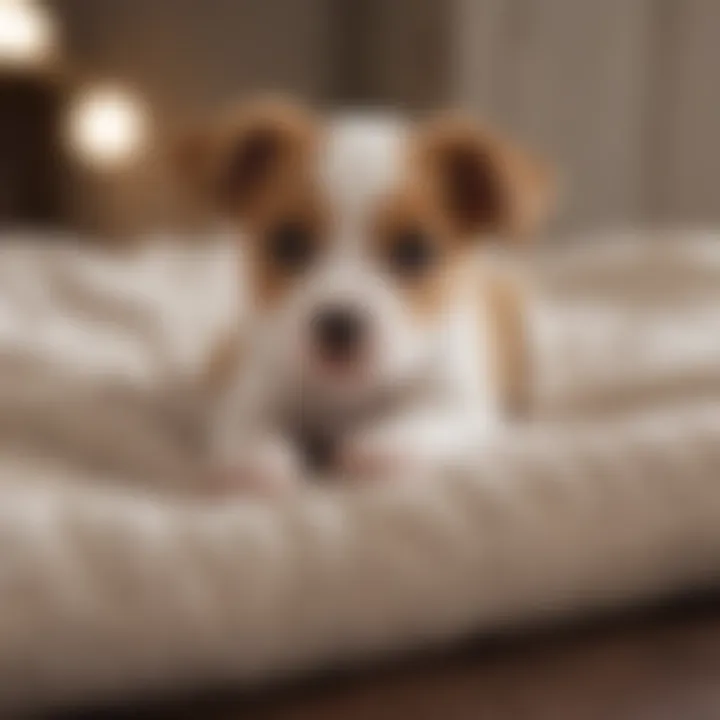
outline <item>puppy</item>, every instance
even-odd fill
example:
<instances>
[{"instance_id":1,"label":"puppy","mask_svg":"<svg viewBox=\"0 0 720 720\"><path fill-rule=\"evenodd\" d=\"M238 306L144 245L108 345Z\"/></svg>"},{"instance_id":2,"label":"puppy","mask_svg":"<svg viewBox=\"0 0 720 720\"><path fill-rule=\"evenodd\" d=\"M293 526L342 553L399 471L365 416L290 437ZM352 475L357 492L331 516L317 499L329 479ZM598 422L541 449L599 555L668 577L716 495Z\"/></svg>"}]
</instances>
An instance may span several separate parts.
<instances>
[{"instance_id":1,"label":"puppy","mask_svg":"<svg viewBox=\"0 0 720 720\"><path fill-rule=\"evenodd\" d=\"M413 123L386 116L358 115L325 119L293 103L267 100L251 103L221 118L215 126L188 138L179 155L182 172L236 230L242 257L239 278L246 295L246 316L242 329L216 352L210 371L220 397L213 442L215 458L232 483L278 489L294 486L310 467L324 462L346 477L413 476L433 470L477 444L498 428L525 380L521 294L498 276L478 250L490 239L507 239L532 233L547 214L551 192L546 169L514 144L453 113Z\"/></svg>"}]
</instances>

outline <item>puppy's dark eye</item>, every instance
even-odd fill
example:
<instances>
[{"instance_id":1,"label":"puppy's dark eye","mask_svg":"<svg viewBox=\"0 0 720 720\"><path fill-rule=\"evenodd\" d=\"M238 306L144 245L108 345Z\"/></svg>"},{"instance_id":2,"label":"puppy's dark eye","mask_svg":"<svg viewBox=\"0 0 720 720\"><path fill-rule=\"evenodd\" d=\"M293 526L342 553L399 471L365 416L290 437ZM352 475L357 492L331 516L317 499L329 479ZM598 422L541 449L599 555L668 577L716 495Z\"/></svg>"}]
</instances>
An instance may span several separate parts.
<instances>
[{"instance_id":1,"label":"puppy's dark eye","mask_svg":"<svg viewBox=\"0 0 720 720\"><path fill-rule=\"evenodd\" d=\"M435 261L437 257L437 248L430 235L419 229L409 229L401 232L393 239L389 249L389 262L392 270L399 275L414 277L423 274Z\"/></svg>"},{"instance_id":2,"label":"puppy's dark eye","mask_svg":"<svg viewBox=\"0 0 720 720\"><path fill-rule=\"evenodd\" d=\"M274 263L283 269L289 271L299 271L303 269L312 261L315 251L315 240L312 230L300 221L289 220L282 223L271 230L267 238L267 252Z\"/></svg>"}]
</instances>

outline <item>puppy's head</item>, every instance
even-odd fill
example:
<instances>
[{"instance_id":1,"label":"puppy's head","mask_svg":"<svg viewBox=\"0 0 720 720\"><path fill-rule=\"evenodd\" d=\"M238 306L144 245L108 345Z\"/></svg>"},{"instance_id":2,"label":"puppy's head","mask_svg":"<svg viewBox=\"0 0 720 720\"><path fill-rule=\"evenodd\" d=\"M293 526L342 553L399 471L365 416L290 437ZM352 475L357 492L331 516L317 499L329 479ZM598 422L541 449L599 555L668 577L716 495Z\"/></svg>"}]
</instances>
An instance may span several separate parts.
<instances>
[{"instance_id":1,"label":"puppy's head","mask_svg":"<svg viewBox=\"0 0 720 720\"><path fill-rule=\"evenodd\" d=\"M253 339L267 354L268 370L298 386L332 397L359 396L410 378L443 351L446 322L457 302L464 259L483 238L520 236L532 231L542 219L548 206L548 183L544 168L514 145L463 117L448 114L413 125L389 118L354 116L323 121L301 107L270 100L243 107L223 118L216 127L187 140L180 155L184 172L238 229L247 271Z\"/></svg>"}]
</instances>

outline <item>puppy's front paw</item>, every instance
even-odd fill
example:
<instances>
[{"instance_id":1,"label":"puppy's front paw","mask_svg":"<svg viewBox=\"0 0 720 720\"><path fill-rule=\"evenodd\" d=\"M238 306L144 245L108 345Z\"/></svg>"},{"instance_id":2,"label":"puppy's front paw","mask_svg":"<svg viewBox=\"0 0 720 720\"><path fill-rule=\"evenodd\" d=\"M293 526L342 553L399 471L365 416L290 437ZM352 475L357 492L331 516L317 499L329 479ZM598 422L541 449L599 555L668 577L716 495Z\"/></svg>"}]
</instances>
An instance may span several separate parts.
<instances>
[{"instance_id":1,"label":"puppy's front paw","mask_svg":"<svg viewBox=\"0 0 720 720\"><path fill-rule=\"evenodd\" d=\"M211 472L206 485L209 491L214 494L248 493L255 495L278 496L286 495L298 487L301 478L299 457L290 444L279 438L262 439L248 445L232 457L230 461L225 461Z\"/></svg>"},{"instance_id":2,"label":"puppy's front paw","mask_svg":"<svg viewBox=\"0 0 720 720\"><path fill-rule=\"evenodd\" d=\"M339 470L349 479L366 481L377 480L381 481L392 480L411 480L424 474L424 464L416 443L398 433L378 431L363 433L349 439L339 451Z\"/></svg>"}]
</instances>

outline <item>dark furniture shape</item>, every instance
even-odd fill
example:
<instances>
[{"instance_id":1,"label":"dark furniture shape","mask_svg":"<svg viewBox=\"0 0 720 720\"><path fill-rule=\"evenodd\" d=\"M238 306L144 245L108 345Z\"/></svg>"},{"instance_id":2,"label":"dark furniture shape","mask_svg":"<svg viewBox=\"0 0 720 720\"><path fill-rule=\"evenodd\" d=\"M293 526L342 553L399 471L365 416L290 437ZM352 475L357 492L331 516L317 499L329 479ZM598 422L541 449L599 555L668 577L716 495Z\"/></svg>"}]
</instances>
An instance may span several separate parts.
<instances>
[{"instance_id":1,"label":"dark furniture shape","mask_svg":"<svg viewBox=\"0 0 720 720\"><path fill-rule=\"evenodd\" d=\"M67 170L63 152L61 133L62 129L63 85L55 75L31 71L0 70L0 225L4 227L13 226L59 226L65 220L63 186Z\"/></svg>"}]
</instances>

